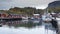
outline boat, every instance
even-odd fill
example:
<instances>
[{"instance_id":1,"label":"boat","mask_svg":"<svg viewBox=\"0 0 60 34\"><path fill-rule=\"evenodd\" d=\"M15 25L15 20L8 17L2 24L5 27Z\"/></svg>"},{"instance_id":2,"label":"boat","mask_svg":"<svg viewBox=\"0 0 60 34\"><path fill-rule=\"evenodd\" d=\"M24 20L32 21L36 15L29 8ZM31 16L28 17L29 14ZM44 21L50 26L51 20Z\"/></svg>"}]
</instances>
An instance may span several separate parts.
<instances>
[{"instance_id":1,"label":"boat","mask_svg":"<svg viewBox=\"0 0 60 34\"><path fill-rule=\"evenodd\" d=\"M59 13L56 18L57 21L60 21L60 13Z\"/></svg>"},{"instance_id":2,"label":"boat","mask_svg":"<svg viewBox=\"0 0 60 34\"><path fill-rule=\"evenodd\" d=\"M60 21L60 18L56 17L56 20L59 21Z\"/></svg>"},{"instance_id":3,"label":"boat","mask_svg":"<svg viewBox=\"0 0 60 34\"><path fill-rule=\"evenodd\" d=\"M50 15L50 12L49 14L47 9L45 13L44 11L44 14L42 16L42 21L46 22L50 22L52 19L52 15Z\"/></svg>"},{"instance_id":4,"label":"boat","mask_svg":"<svg viewBox=\"0 0 60 34\"><path fill-rule=\"evenodd\" d=\"M2 27L2 24L0 24L0 27Z\"/></svg>"},{"instance_id":5,"label":"boat","mask_svg":"<svg viewBox=\"0 0 60 34\"><path fill-rule=\"evenodd\" d=\"M22 20L28 20L28 17L22 17Z\"/></svg>"},{"instance_id":6,"label":"boat","mask_svg":"<svg viewBox=\"0 0 60 34\"><path fill-rule=\"evenodd\" d=\"M49 16L43 15L42 18L43 21L45 22L49 22L53 19Z\"/></svg>"}]
</instances>

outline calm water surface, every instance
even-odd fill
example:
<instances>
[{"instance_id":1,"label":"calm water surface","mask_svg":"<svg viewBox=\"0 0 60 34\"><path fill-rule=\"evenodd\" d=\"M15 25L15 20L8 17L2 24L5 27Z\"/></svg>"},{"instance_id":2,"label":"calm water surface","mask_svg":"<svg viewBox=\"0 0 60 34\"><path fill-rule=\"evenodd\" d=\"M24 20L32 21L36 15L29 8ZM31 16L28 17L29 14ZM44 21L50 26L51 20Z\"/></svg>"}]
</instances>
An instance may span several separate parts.
<instances>
[{"instance_id":1,"label":"calm water surface","mask_svg":"<svg viewBox=\"0 0 60 34\"><path fill-rule=\"evenodd\" d=\"M20 20L22 21L18 20L19 21L8 21L4 22L4 21L0 23L3 25L0 25L0 34L56 34L56 30L54 29L50 23L45 23L39 20Z\"/></svg>"}]
</instances>

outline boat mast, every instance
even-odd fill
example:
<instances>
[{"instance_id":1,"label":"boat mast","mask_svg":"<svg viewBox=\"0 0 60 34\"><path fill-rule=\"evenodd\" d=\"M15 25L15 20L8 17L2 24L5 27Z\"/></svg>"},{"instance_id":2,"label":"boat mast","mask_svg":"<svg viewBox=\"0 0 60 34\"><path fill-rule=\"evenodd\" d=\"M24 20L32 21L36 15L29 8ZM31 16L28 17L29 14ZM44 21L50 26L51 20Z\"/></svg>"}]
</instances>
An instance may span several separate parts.
<instances>
[{"instance_id":1,"label":"boat mast","mask_svg":"<svg viewBox=\"0 0 60 34\"><path fill-rule=\"evenodd\" d=\"M46 14L48 14L48 9L46 9Z\"/></svg>"}]
</instances>

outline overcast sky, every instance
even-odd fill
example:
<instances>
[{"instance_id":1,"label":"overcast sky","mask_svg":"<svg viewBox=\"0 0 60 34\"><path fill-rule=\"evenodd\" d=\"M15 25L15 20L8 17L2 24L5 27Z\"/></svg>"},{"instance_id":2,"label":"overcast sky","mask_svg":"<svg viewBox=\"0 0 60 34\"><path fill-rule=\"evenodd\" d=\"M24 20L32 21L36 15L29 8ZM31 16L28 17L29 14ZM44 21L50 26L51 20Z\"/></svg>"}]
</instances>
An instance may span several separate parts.
<instances>
[{"instance_id":1,"label":"overcast sky","mask_svg":"<svg viewBox=\"0 0 60 34\"><path fill-rule=\"evenodd\" d=\"M0 0L0 10L3 9L8 9L12 7L34 7L42 9L47 7L49 3L54 1L56 0Z\"/></svg>"}]
</instances>

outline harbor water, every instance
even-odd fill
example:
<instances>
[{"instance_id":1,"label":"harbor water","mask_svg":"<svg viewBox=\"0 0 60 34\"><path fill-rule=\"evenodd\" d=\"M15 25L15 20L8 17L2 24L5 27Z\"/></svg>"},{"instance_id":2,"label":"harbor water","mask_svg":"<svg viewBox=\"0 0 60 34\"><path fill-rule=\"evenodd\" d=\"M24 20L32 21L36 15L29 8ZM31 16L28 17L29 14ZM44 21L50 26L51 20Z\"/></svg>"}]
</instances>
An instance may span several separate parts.
<instances>
[{"instance_id":1,"label":"harbor water","mask_svg":"<svg viewBox=\"0 0 60 34\"><path fill-rule=\"evenodd\" d=\"M45 23L40 20L17 20L15 21L8 21L4 22L4 21L0 23L1 24L0 27L0 34L56 34L56 32L55 28L52 27L51 23Z\"/></svg>"}]
</instances>

